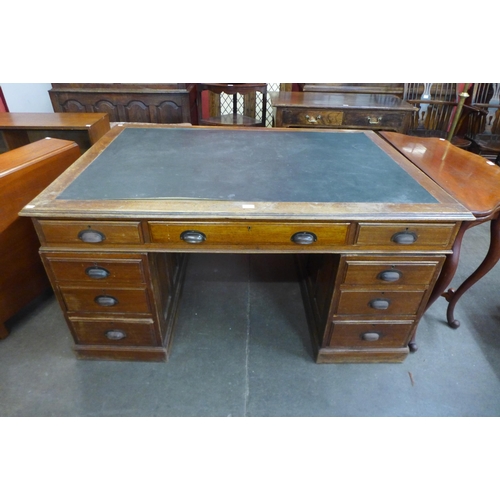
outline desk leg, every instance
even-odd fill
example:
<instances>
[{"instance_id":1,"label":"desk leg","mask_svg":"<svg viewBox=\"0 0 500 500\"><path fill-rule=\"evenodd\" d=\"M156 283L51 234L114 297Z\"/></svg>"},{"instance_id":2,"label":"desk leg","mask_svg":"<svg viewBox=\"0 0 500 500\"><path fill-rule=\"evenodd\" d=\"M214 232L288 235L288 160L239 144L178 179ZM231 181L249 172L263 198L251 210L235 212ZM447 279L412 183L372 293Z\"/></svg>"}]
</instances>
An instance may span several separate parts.
<instances>
[{"instance_id":1,"label":"desk leg","mask_svg":"<svg viewBox=\"0 0 500 500\"><path fill-rule=\"evenodd\" d=\"M0 323L0 340L2 340L8 337L9 333L7 329L3 323L4 322Z\"/></svg>"},{"instance_id":2,"label":"desk leg","mask_svg":"<svg viewBox=\"0 0 500 500\"><path fill-rule=\"evenodd\" d=\"M454 308L461 296L470 288L493 268L500 258L500 218L498 217L490 222L490 245L487 253L484 259L478 268L461 284L457 290L450 289L443 295L449 303L447 310L447 320L450 327L457 328L460 326L460 322L454 318Z\"/></svg>"}]
</instances>

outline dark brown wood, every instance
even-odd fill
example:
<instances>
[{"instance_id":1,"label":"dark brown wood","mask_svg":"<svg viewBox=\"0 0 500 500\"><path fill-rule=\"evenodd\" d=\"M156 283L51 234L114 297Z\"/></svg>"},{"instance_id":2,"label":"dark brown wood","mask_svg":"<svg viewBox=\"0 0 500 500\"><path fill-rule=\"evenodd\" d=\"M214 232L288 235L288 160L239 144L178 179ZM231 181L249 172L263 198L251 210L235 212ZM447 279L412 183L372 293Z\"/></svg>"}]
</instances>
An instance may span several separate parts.
<instances>
[{"instance_id":1,"label":"dark brown wood","mask_svg":"<svg viewBox=\"0 0 500 500\"><path fill-rule=\"evenodd\" d=\"M453 316L455 306L460 297L474 284L491 270L500 258L500 234L498 218L500 213L500 169L493 162L475 154L455 148L447 140L416 138L411 141L405 136L386 132L381 134L390 141L393 145L431 178L438 183L475 215L475 221L464 221L453 245L453 252L447 259L427 306L427 309L442 295L450 302L447 312L448 325L456 329L460 324ZM467 229L491 220L490 246L486 257L476 271L456 290L450 289L445 293L455 274L459 261L461 242Z\"/></svg>"},{"instance_id":2,"label":"dark brown wood","mask_svg":"<svg viewBox=\"0 0 500 500\"><path fill-rule=\"evenodd\" d=\"M275 111L274 118L275 127L319 127L351 129L384 130L392 130L400 132L404 132L408 129L412 115L416 112L416 108L393 95L377 94L350 94L311 92L270 92L270 98Z\"/></svg>"},{"instance_id":3,"label":"dark brown wood","mask_svg":"<svg viewBox=\"0 0 500 500\"><path fill-rule=\"evenodd\" d=\"M0 132L3 133L4 141L8 149L14 149L39 139L45 134L56 138L71 139L78 143L83 153L86 150L110 130L109 116L105 113L0 113Z\"/></svg>"},{"instance_id":4,"label":"dark brown wood","mask_svg":"<svg viewBox=\"0 0 500 500\"><path fill-rule=\"evenodd\" d=\"M94 83L53 83L49 93L54 111L79 113L86 112L103 112L108 114L111 122L171 123L197 123L196 96L196 84L181 84L171 83L157 84L152 83L136 84L130 84L116 83L112 84Z\"/></svg>"},{"instance_id":5,"label":"dark brown wood","mask_svg":"<svg viewBox=\"0 0 500 500\"><path fill-rule=\"evenodd\" d=\"M5 338L8 334L4 322L44 291L51 288L38 253L40 245L32 223L24 217L19 217L18 212L74 162L80 155L80 150L75 143L57 139L46 139L0 154L0 242L1 271L0 276L0 338Z\"/></svg>"},{"instance_id":6,"label":"dark brown wood","mask_svg":"<svg viewBox=\"0 0 500 500\"><path fill-rule=\"evenodd\" d=\"M404 84L402 83L308 83L302 84L303 92L326 92L330 93L367 94L387 94L394 95L401 98L403 94Z\"/></svg>"},{"instance_id":7,"label":"dark brown wood","mask_svg":"<svg viewBox=\"0 0 500 500\"><path fill-rule=\"evenodd\" d=\"M167 125L125 125L114 128L55 182L53 186L37 197L20 213L34 219L42 245L41 252L50 278L76 344L77 356L86 359L158 360L167 358L171 344L184 266L182 256L191 252L266 253L294 253L298 257L304 301L311 327L317 362L402 362L409 352L408 340L416 329L446 255L450 252L461 221L474 220L471 214L395 148L372 131L354 131L295 129L239 129L229 131L248 138L250 134L269 134L286 142L310 133L312 138L354 134L366 137L408 175L408 180L415 181L436 198L432 203L294 202L241 201L189 198L64 199L57 196L76 181L126 129L170 129ZM85 272L92 260L94 265L108 269L109 275L97 285ZM372 329L358 331L351 342L351 325L377 324L385 328L375 340ZM228 129L209 127L188 127L185 133L225 134ZM78 235L84 230L97 230L105 236L95 243L84 242ZM103 291L119 300L114 306L98 305L94 299ZM415 242L398 243L392 236L408 230L418 236ZM401 282L378 279L381 272L395 269L402 274ZM367 305L380 298L391 300L388 309L380 309ZM195 243L181 237L188 230L205 235ZM296 233L315 235L307 244L297 244ZM129 318L135 327L128 331L123 330ZM217 148L205 154L225 155ZM121 331L127 333L123 340L115 338ZM337 339L334 330L345 332ZM431 157L427 161L434 163L438 160ZM238 156L234 161L245 162Z\"/></svg>"}]
</instances>

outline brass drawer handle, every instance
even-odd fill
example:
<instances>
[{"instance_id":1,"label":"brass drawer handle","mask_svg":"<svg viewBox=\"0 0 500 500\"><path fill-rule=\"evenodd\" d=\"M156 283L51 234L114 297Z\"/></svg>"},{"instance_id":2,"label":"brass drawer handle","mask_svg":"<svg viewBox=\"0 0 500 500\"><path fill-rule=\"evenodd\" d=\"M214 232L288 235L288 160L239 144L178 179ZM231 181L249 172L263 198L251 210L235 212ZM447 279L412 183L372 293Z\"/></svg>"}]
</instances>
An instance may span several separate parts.
<instances>
[{"instance_id":1,"label":"brass drawer handle","mask_svg":"<svg viewBox=\"0 0 500 500\"><path fill-rule=\"evenodd\" d=\"M107 307L111 307L117 305L119 301L116 297L104 295L100 295L100 296L95 297L94 301L99 305L102 306Z\"/></svg>"},{"instance_id":2,"label":"brass drawer handle","mask_svg":"<svg viewBox=\"0 0 500 500\"><path fill-rule=\"evenodd\" d=\"M188 230L181 233L180 238L187 243L194 244L198 244L203 243L206 239L206 235L200 231Z\"/></svg>"},{"instance_id":3,"label":"brass drawer handle","mask_svg":"<svg viewBox=\"0 0 500 500\"><path fill-rule=\"evenodd\" d=\"M395 233L390 240L398 244L408 245L412 244L416 242L418 238L417 234L415 232L407 231L403 231L396 233Z\"/></svg>"},{"instance_id":4,"label":"brass drawer handle","mask_svg":"<svg viewBox=\"0 0 500 500\"><path fill-rule=\"evenodd\" d=\"M124 339L127 336L125 332L121 330L109 330L105 332L105 336L110 340L120 340Z\"/></svg>"},{"instance_id":5,"label":"brass drawer handle","mask_svg":"<svg viewBox=\"0 0 500 500\"><path fill-rule=\"evenodd\" d=\"M367 341L376 341L380 339L380 334L375 332L366 332L361 335L362 340Z\"/></svg>"},{"instance_id":6,"label":"brass drawer handle","mask_svg":"<svg viewBox=\"0 0 500 500\"><path fill-rule=\"evenodd\" d=\"M86 275L92 279L103 279L107 278L110 274L110 272L106 269L102 267L96 266L94 267L90 267L85 270Z\"/></svg>"},{"instance_id":7,"label":"brass drawer handle","mask_svg":"<svg viewBox=\"0 0 500 500\"><path fill-rule=\"evenodd\" d=\"M377 125L382 123L382 117L372 117L368 116L367 118L370 125Z\"/></svg>"},{"instance_id":8,"label":"brass drawer handle","mask_svg":"<svg viewBox=\"0 0 500 500\"><path fill-rule=\"evenodd\" d=\"M104 234L99 231L90 229L85 229L87 230L83 230L78 233L78 238L82 241L86 243L98 243L104 241L106 238Z\"/></svg>"},{"instance_id":9,"label":"brass drawer handle","mask_svg":"<svg viewBox=\"0 0 500 500\"><path fill-rule=\"evenodd\" d=\"M373 299L369 302L369 306L374 309L379 310L387 310L390 304L390 300L386 299L378 298L374 299Z\"/></svg>"},{"instance_id":10,"label":"brass drawer handle","mask_svg":"<svg viewBox=\"0 0 500 500\"><path fill-rule=\"evenodd\" d=\"M297 232L291 237L291 241L292 241L297 244L304 245L308 245L312 244L317 241L317 238L315 234L311 232Z\"/></svg>"},{"instance_id":11,"label":"brass drawer handle","mask_svg":"<svg viewBox=\"0 0 500 500\"><path fill-rule=\"evenodd\" d=\"M316 118L312 117L309 115L305 115L306 119L307 119L308 123L313 124L317 124L320 119L321 121L321 115L317 115Z\"/></svg>"},{"instance_id":12,"label":"brass drawer handle","mask_svg":"<svg viewBox=\"0 0 500 500\"><path fill-rule=\"evenodd\" d=\"M386 282L395 282L402 278L402 274L400 271L396 270L387 270L380 272L376 278Z\"/></svg>"}]
</instances>

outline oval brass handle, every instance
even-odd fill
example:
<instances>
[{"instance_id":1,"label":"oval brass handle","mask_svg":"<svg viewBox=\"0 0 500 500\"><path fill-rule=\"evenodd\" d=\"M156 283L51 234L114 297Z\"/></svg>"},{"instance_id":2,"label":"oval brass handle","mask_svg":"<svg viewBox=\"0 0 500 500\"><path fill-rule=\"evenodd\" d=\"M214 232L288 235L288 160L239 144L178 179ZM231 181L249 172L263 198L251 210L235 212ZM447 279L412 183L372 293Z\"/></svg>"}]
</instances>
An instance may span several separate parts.
<instances>
[{"instance_id":1,"label":"oval brass handle","mask_svg":"<svg viewBox=\"0 0 500 500\"><path fill-rule=\"evenodd\" d=\"M188 230L181 233L180 238L187 243L194 244L199 244L206 240L206 235L200 231Z\"/></svg>"},{"instance_id":2,"label":"oval brass handle","mask_svg":"<svg viewBox=\"0 0 500 500\"><path fill-rule=\"evenodd\" d=\"M90 229L85 229L87 230L83 230L78 233L78 238L82 241L88 243L98 243L104 241L106 238L104 234L99 231Z\"/></svg>"},{"instance_id":3,"label":"oval brass handle","mask_svg":"<svg viewBox=\"0 0 500 500\"><path fill-rule=\"evenodd\" d=\"M116 297L105 295L102 295L95 297L94 301L99 305L101 306L110 307L117 305L119 301Z\"/></svg>"},{"instance_id":4,"label":"oval brass handle","mask_svg":"<svg viewBox=\"0 0 500 500\"><path fill-rule=\"evenodd\" d=\"M370 125L374 125L381 124L382 120L382 117L372 117L368 116L367 118Z\"/></svg>"},{"instance_id":5,"label":"oval brass handle","mask_svg":"<svg viewBox=\"0 0 500 500\"><path fill-rule=\"evenodd\" d=\"M386 299L378 298L374 299L373 299L369 302L369 306L374 309L379 310L383 310L388 309L388 308L390 304L390 300Z\"/></svg>"},{"instance_id":6,"label":"oval brass handle","mask_svg":"<svg viewBox=\"0 0 500 500\"><path fill-rule=\"evenodd\" d=\"M125 338L127 336L125 332L121 330L109 330L105 332L105 335L108 339L113 340L121 340Z\"/></svg>"},{"instance_id":7,"label":"oval brass handle","mask_svg":"<svg viewBox=\"0 0 500 500\"><path fill-rule=\"evenodd\" d=\"M380 336L380 334L375 332L366 332L361 335L362 340L367 341L375 341L379 340Z\"/></svg>"},{"instance_id":8,"label":"oval brass handle","mask_svg":"<svg viewBox=\"0 0 500 500\"><path fill-rule=\"evenodd\" d=\"M381 272L380 272L377 277L379 279L386 282L393 282L397 281L402 277L402 273L400 271L396 270L386 270Z\"/></svg>"},{"instance_id":9,"label":"oval brass handle","mask_svg":"<svg viewBox=\"0 0 500 500\"><path fill-rule=\"evenodd\" d=\"M319 115L315 118L308 115L305 116L308 122L309 123L313 124L317 124L320 119L321 121L321 115Z\"/></svg>"},{"instance_id":10,"label":"oval brass handle","mask_svg":"<svg viewBox=\"0 0 500 500\"><path fill-rule=\"evenodd\" d=\"M403 231L396 233L395 233L390 240L398 244L408 245L412 244L416 242L418 238L417 234L415 232L407 231Z\"/></svg>"},{"instance_id":11,"label":"oval brass handle","mask_svg":"<svg viewBox=\"0 0 500 500\"><path fill-rule=\"evenodd\" d=\"M110 274L110 272L106 269L102 267L96 266L94 267L90 267L85 270L86 275L92 279L103 279L107 278Z\"/></svg>"},{"instance_id":12,"label":"oval brass handle","mask_svg":"<svg viewBox=\"0 0 500 500\"><path fill-rule=\"evenodd\" d=\"M311 232L297 232L291 237L291 241L292 241L297 244L304 245L309 245L317 241L317 238L315 234Z\"/></svg>"}]
</instances>

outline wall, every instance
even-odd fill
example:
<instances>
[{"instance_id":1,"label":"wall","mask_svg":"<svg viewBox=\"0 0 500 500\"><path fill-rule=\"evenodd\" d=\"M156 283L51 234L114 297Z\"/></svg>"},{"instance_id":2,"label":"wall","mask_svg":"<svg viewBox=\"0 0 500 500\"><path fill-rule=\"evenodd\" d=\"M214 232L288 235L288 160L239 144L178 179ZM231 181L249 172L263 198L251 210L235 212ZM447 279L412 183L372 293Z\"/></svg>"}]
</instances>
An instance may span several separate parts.
<instances>
[{"instance_id":1,"label":"wall","mask_svg":"<svg viewBox=\"0 0 500 500\"><path fill-rule=\"evenodd\" d=\"M51 83L0 83L6 102L10 112L53 112L53 110L48 91L51 87Z\"/></svg>"}]
</instances>

